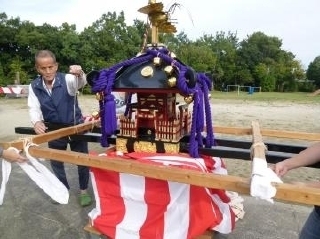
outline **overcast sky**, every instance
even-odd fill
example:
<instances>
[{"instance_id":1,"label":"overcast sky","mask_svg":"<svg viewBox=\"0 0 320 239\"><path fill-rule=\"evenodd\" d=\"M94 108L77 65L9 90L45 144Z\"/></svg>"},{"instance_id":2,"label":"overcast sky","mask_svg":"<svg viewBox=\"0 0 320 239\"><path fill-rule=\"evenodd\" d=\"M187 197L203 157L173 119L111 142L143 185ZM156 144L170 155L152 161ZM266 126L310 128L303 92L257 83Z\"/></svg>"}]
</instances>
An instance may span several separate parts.
<instances>
[{"instance_id":1,"label":"overcast sky","mask_svg":"<svg viewBox=\"0 0 320 239\"><path fill-rule=\"evenodd\" d=\"M296 59L301 61L305 69L315 57L320 55L320 4L319 0L178 0L174 1L170 0L163 0L164 6L164 10L168 10L173 3L177 3L182 6L174 11L173 18L178 18L178 23L176 26L178 32L184 31L190 39L196 39L206 34L210 34L214 35L218 31L237 33L239 40L243 39L254 32L261 31L270 36L275 36L281 39L283 44L282 49L289 51L296 55ZM46 22L52 25L60 26L64 22L77 25L77 31L82 31L84 27L88 26L100 18L103 13L124 11L127 24L132 25L134 19L146 20L147 15L138 12L138 9L148 4L148 0L30 0L26 1L20 0L0 0L0 12L5 12L8 17L20 17L20 20L29 20L37 25L41 25Z\"/></svg>"}]
</instances>

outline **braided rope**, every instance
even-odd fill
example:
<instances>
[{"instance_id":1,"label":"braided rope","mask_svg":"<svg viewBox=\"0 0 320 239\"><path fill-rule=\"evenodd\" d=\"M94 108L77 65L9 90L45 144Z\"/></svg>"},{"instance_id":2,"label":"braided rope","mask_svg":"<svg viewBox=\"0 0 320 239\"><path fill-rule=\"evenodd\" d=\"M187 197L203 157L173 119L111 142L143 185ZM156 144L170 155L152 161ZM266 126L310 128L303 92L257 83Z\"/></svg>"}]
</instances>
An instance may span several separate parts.
<instances>
[{"instance_id":1,"label":"braided rope","mask_svg":"<svg viewBox=\"0 0 320 239\"><path fill-rule=\"evenodd\" d=\"M266 145L262 142L255 142L257 143L253 143L250 148L250 158L252 159L254 155L254 148L258 146L262 146L264 148L264 152L267 153L268 149L267 145Z\"/></svg>"}]
</instances>

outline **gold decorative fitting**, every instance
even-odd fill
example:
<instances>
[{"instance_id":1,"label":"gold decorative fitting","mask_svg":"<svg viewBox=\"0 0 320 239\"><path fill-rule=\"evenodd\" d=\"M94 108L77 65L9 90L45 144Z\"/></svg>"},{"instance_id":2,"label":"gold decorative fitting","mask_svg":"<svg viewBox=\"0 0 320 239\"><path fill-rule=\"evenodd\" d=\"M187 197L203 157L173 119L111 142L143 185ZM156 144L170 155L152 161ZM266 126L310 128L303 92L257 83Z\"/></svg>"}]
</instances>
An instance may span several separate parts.
<instances>
[{"instance_id":1,"label":"gold decorative fitting","mask_svg":"<svg viewBox=\"0 0 320 239\"><path fill-rule=\"evenodd\" d=\"M159 31L163 33L176 33L177 31L175 26L170 23L164 23L166 24L161 24L159 27Z\"/></svg>"},{"instance_id":2,"label":"gold decorative fitting","mask_svg":"<svg viewBox=\"0 0 320 239\"><path fill-rule=\"evenodd\" d=\"M100 101L103 99L103 93L102 92L98 92L97 94L96 92L96 98L99 102Z\"/></svg>"},{"instance_id":3,"label":"gold decorative fitting","mask_svg":"<svg viewBox=\"0 0 320 239\"><path fill-rule=\"evenodd\" d=\"M141 73L142 76L147 78L153 76L153 72L154 72L153 68L150 66L146 66L142 68Z\"/></svg>"},{"instance_id":4,"label":"gold decorative fitting","mask_svg":"<svg viewBox=\"0 0 320 239\"><path fill-rule=\"evenodd\" d=\"M117 137L116 144L116 150L121 152L125 153L129 152L127 150L127 139L123 138Z\"/></svg>"},{"instance_id":5,"label":"gold decorative fitting","mask_svg":"<svg viewBox=\"0 0 320 239\"><path fill-rule=\"evenodd\" d=\"M163 11L163 5L162 3L158 3L154 0L153 1L151 0L148 5L139 9L138 11L144 14L149 14L147 15L154 13Z\"/></svg>"},{"instance_id":6,"label":"gold decorative fitting","mask_svg":"<svg viewBox=\"0 0 320 239\"><path fill-rule=\"evenodd\" d=\"M171 87L175 87L177 82L177 81L176 77L170 77L168 80L168 85Z\"/></svg>"},{"instance_id":7,"label":"gold decorative fitting","mask_svg":"<svg viewBox=\"0 0 320 239\"><path fill-rule=\"evenodd\" d=\"M154 57L153 62L155 66L159 66L161 63L161 58L159 57Z\"/></svg>"},{"instance_id":8,"label":"gold decorative fitting","mask_svg":"<svg viewBox=\"0 0 320 239\"><path fill-rule=\"evenodd\" d=\"M170 57L172 58L176 58L176 57L175 53L171 52L170 53Z\"/></svg>"},{"instance_id":9,"label":"gold decorative fitting","mask_svg":"<svg viewBox=\"0 0 320 239\"><path fill-rule=\"evenodd\" d=\"M192 103L193 99L193 96L191 95L184 97L184 101L188 104Z\"/></svg>"},{"instance_id":10,"label":"gold decorative fitting","mask_svg":"<svg viewBox=\"0 0 320 239\"><path fill-rule=\"evenodd\" d=\"M156 153L157 151L156 144L154 143L142 141L135 141L133 147L135 152L143 152Z\"/></svg>"},{"instance_id":11,"label":"gold decorative fitting","mask_svg":"<svg viewBox=\"0 0 320 239\"><path fill-rule=\"evenodd\" d=\"M100 115L98 111L94 111L94 113L93 111L91 115L94 119L98 119L100 116Z\"/></svg>"},{"instance_id":12,"label":"gold decorative fitting","mask_svg":"<svg viewBox=\"0 0 320 239\"><path fill-rule=\"evenodd\" d=\"M179 143L175 144L171 143L164 143L164 148L166 153L179 153L180 150Z\"/></svg>"},{"instance_id":13,"label":"gold decorative fitting","mask_svg":"<svg viewBox=\"0 0 320 239\"><path fill-rule=\"evenodd\" d=\"M173 72L173 66L169 65L165 67L164 70L167 75L171 75Z\"/></svg>"},{"instance_id":14,"label":"gold decorative fitting","mask_svg":"<svg viewBox=\"0 0 320 239\"><path fill-rule=\"evenodd\" d=\"M157 26L161 25L158 23L164 23L168 21L168 17L166 13L164 12L156 12L151 15L150 16L150 20L152 23L157 25Z\"/></svg>"}]
</instances>

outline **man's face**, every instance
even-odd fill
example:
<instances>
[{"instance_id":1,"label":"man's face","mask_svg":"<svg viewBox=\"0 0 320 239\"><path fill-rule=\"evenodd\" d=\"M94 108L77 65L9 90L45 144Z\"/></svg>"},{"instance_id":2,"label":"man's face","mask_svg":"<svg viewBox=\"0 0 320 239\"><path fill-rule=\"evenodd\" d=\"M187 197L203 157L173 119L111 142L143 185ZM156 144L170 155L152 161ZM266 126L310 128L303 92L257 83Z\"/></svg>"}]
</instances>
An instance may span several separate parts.
<instances>
[{"instance_id":1,"label":"man's face","mask_svg":"<svg viewBox=\"0 0 320 239\"><path fill-rule=\"evenodd\" d=\"M58 68L58 63L54 61L55 60L50 57L41 57L43 58L38 58L36 62L36 69L41 76L42 76L45 81L53 81L54 78Z\"/></svg>"}]
</instances>

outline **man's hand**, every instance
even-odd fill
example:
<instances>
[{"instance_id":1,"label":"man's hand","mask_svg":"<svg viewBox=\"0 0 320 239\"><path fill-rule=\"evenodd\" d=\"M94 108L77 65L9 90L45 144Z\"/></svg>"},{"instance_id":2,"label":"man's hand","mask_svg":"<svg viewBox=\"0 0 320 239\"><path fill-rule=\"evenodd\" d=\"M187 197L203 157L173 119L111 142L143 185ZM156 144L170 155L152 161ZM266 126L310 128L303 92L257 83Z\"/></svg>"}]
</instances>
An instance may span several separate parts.
<instances>
[{"instance_id":1,"label":"man's hand","mask_svg":"<svg viewBox=\"0 0 320 239\"><path fill-rule=\"evenodd\" d=\"M71 65L69 68L69 73L79 77L83 77L82 76L84 73L81 66L79 65Z\"/></svg>"},{"instance_id":2,"label":"man's hand","mask_svg":"<svg viewBox=\"0 0 320 239\"><path fill-rule=\"evenodd\" d=\"M8 161L11 162L17 162L22 163L27 161L27 158L23 156L14 149L8 149L3 151L3 158Z\"/></svg>"},{"instance_id":3,"label":"man's hand","mask_svg":"<svg viewBox=\"0 0 320 239\"><path fill-rule=\"evenodd\" d=\"M44 134L46 132L47 128L43 122L41 121L37 121L34 125L34 130L36 134Z\"/></svg>"},{"instance_id":4,"label":"man's hand","mask_svg":"<svg viewBox=\"0 0 320 239\"><path fill-rule=\"evenodd\" d=\"M271 166L271 169L280 177L284 176L289 170L287 164L286 166L286 162L282 161L283 162L279 162L274 165Z\"/></svg>"}]
</instances>

